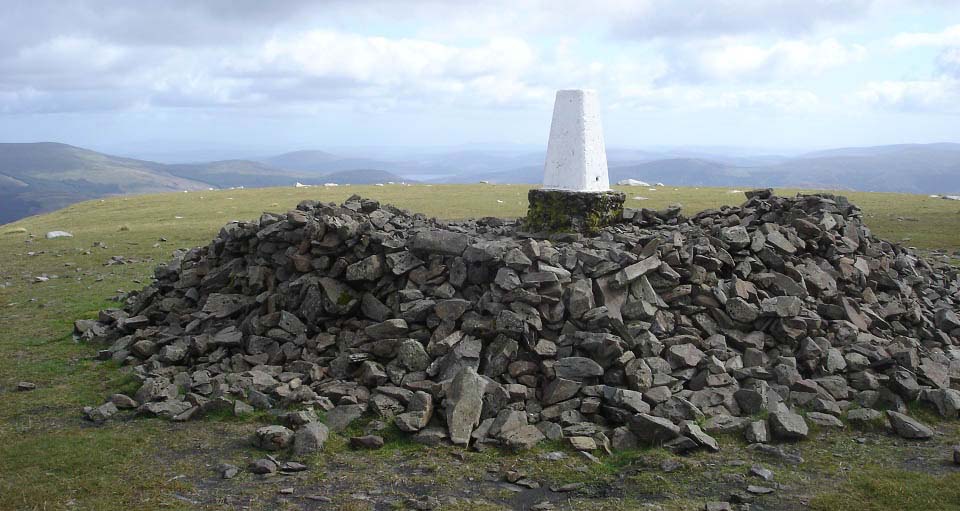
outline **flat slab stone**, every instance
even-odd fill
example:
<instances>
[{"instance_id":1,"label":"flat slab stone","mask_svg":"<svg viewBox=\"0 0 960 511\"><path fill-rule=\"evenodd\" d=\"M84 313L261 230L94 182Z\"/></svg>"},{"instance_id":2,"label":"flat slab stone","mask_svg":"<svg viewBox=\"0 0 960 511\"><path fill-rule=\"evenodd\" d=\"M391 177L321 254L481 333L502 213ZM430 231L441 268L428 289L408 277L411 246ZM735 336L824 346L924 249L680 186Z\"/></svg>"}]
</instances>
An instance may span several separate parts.
<instances>
[{"instance_id":1,"label":"flat slab stone","mask_svg":"<svg viewBox=\"0 0 960 511\"><path fill-rule=\"evenodd\" d=\"M934 434L933 430L922 423L906 415L894 411L888 410L886 413L895 432L901 437L907 439L930 439Z\"/></svg>"}]
</instances>

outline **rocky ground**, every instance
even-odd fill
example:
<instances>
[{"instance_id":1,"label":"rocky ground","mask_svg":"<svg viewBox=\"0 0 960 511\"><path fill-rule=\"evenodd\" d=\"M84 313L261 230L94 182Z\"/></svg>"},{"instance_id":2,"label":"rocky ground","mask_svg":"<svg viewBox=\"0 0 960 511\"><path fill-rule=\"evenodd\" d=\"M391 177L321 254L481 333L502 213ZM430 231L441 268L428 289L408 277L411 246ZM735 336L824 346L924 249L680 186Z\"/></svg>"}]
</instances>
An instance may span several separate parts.
<instances>
[{"instance_id":1,"label":"rocky ground","mask_svg":"<svg viewBox=\"0 0 960 511\"><path fill-rule=\"evenodd\" d=\"M49 498L47 507L89 508L89 487L128 469L133 487L116 486L112 493L150 495L158 505L175 508L516 509L728 508L781 509L906 508L949 508L957 474L951 459L956 442L955 270L873 237L855 207L833 196L781 199L760 192L740 208L722 208L685 219L677 208L630 212L629 221L593 239L530 237L504 221L439 222L357 198L337 206L307 202L285 215L265 215L257 222L229 224L206 248L181 252L157 271L158 281L117 309L75 326L86 344L100 347L100 363L76 360L85 375L109 375L74 400L88 405L84 419L45 408L53 390L40 378L9 386L14 428L41 442L48 456L28 456L27 439L7 436L2 458L9 461L2 503L39 504L23 484L52 477L78 489ZM64 459L86 452L102 476L73 477L63 470ZM112 439L95 450L70 445L58 432L77 428L85 438ZM108 257L111 273L144 264L142 256Z\"/></svg>"},{"instance_id":2,"label":"rocky ground","mask_svg":"<svg viewBox=\"0 0 960 511\"><path fill-rule=\"evenodd\" d=\"M741 436L752 450L798 462L773 444L807 439L811 425L821 429L887 429L908 440L931 439L935 430L908 414L909 403L926 403L948 420L960 414L960 353L952 346L960 330L955 301L960 294L956 269L930 264L909 251L875 238L862 223L859 209L839 196L815 195L786 199L755 190L742 207L702 212L688 221L677 208L627 211L625 221L592 238L564 235L547 238L523 232L521 225L492 218L450 225L354 196L341 206L305 202L285 215L264 215L257 223L229 223L208 247L183 252L156 272L157 282L129 298L125 310L103 310L98 321L77 321L77 334L87 341L112 344L100 356L132 367L140 386L133 397L119 394L84 413L93 422L109 421L121 408L182 422L206 415L270 411L279 424L257 428L251 444L264 451L306 455L324 450L331 431L342 434L367 418L365 429L346 435L355 450L384 448L385 436L408 434L412 442L429 446L444 444L528 451L547 441L568 446L588 462L651 445L679 454L721 450L716 435ZM302 471L308 467L266 455L245 468L258 475ZM774 488L752 485L715 506L746 505ZM541 486L521 473L507 474L507 483ZM240 468L228 465L223 472L232 477Z\"/></svg>"}]
</instances>

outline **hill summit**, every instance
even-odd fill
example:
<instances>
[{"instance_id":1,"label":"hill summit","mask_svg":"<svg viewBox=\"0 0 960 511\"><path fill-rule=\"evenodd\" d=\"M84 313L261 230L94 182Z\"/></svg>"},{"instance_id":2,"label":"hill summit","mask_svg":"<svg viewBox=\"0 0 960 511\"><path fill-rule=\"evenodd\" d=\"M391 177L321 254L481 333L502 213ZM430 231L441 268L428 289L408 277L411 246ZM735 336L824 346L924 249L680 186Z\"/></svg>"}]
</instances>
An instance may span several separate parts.
<instances>
[{"instance_id":1,"label":"hill summit","mask_svg":"<svg viewBox=\"0 0 960 511\"><path fill-rule=\"evenodd\" d=\"M688 219L676 208L625 211L622 221L594 236L525 234L514 222L494 218L446 223L355 196L339 205L305 201L286 214L265 214L257 221L228 223L208 246L178 252L173 260L157 269L156 282L130 297L124 310L102 310L99 321L77 321L77 332L85 341L105 343L100 358L132 366L140 390L87 411L89 419L103 421L118 413L115 400L144 414L186 420L217 411L280 407L311 407L326 412L323 424L310 409L281 414L284 425L260 427L252 441L259 448L305 454L322 448L330 432L343 432L359 417L373 417L428 444L499 445L525 450L546 439L563 440L582 451L627 449L639 443L661 445L676 452L718 448L713 433L736 433L754 445L805 439L811 423L827 431L842 426L841 415L855 425L885 427L905 438L930 438L932 429L907 414L907 403L920 400L955 420L960 412L960 393L950 387L960 379L960 320L957 315L960 275L947 264L924 261L909 250L873 237L858 208L843 197L824 194L781 198L759 189L741 206L705 211ZM375 432L350 439L354 446L375 448L384 442Z\"/></svg>"}]
</instances>

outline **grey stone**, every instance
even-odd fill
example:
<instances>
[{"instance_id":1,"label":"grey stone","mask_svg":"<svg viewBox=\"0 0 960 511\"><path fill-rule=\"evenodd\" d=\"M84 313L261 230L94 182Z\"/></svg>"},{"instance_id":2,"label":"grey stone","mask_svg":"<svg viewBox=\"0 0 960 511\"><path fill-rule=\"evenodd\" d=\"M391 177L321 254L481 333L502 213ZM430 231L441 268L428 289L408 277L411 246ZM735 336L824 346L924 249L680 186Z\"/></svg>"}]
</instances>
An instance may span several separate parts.
<instances>
[{"instance_id":1,"label":"grey stone","mask_svg":"<svg viewBox=\"0 0 960 511\"><path fill-rule=\"evenodd\" d=\"M729 245L733 250L739 250L749 246L751 241L750 236L745 227L741 226L734 226L721 229L719 238Z\"/></svg>"},{"instance_id":2,"label":"grey stone","mask_svg":"<svg viewBox=\"0 0 960 511\"><path fill-rule=\"evenodd\" d=\"M394 275L402 275L418 267L423 266L424 262L408 251L402 251L387 254L385 255L386 264Z\"/></svg>"},{"instance_id":3,"label":"grey stone","mask_svg":"<svg viewBox=\"0 0 960 511\"><path fill-rule=\"evenodd\" d=\"M326 425L318 422L310 422L300 427L294 435L293 446L293 452L298 455L303 455L321 451L323 448L329 436L329 430Z\"/></svg>"},{"instance_id":4,"label":"grey stone","mask_svg":"<svg viewBox=\"0 0 960 511\"><path fill-rule=\"evenodd\" d=\"M452 320L454 321L460 319L466 311L472 309L472 302L464 299L456 298L449 299L438 301L434 309L437 316L444 320Z\"/></svg>"},{"instance_id":5,"label":"grey stone","mask_svg":"<svg viewBox=\"0 0 960 511\"><path fill-rule=\"evenodd\" d=\"M802 306L802 300L795 296L780 296L764 299L761 303L761 311L765 314L783 318L796 316L800 314Z\"/></svg>"},{"instance_id":6,"label":"grey stone","mask_svg":"<svg viewBox=\"0 0 960 511\"><path fill-rule=\"evenodd\" d=\"M937 328L944 331L951 332L954 330L960 329L960 319L954 310L947 308L941 308L936 311L934 317L934 321Z\"/></svg>"},{"instance_id":7,"label":"grey stone","mask_svg":"<svg viewBox=\"0 0 960 511\"><path fill-rule=\"evenodd\" d=\"M119 409L135 409L138 405L137 401L130 397L123 394L114 394L110 396L110 401Z\"/></svg>"},{"instance_id":8,"label":"grey stone","mask_svg":"<svg viewBox=\"0 0 960 511\"><path fill-rule=\"evenodd\" d=\"M923 391L921 396L924 400L934 404L941 416L945 418L957 418L960 413L960 391L952 389L932 389Z\"/></svg>"},{"instance_id":9,"label":"grey stone","mask_svg":"<svg viewBox=\"0 0 960 511\"><path fill-rule=\"evenodd\" d=\"M473 428L479 426L483 402L482 401L486 383L472 368L467 367L460 370L452 380L445 404L445 415L451 442L460 445L468 445Z\"/></svg>"},{"instance_id":10,"label":"grey stone","mask_svg":"<svg viewBox=\"0 0 960 511\"><path fill-rule=\"evenodd\" d=\"M744 438L749 443L766 443L770 441L770 436L767 422L762 420L750 422L744 430Z\"/></svg>"},{"instance_id":11,"label":"grey stone","mask_svg":"<svg viewBox=\"0 0 960 511\"><path fill-rule=\"evenodd\" d=\"M535 426L529 424L513 430L501 437L508 447L514 450L529 450L545 439L544 434Z\"/></svg>"},{"instance_id":12,"label":"grey stone","mask_svg":"<svg viewBox=\"0 0 960 511\"><path fill-rule=\"evenodd\" d=\"M361 417L366 410L366 406L359 404L346 404L337 406L328 412L325 421L330 430L337 432L343 431L355 420Z\"/></svg>"},{"instance_id":13,"label":"grey stone","mask_svg":"<svg viewBox=\"0 0 960 511\"><path fill-rule=\"evenodd\" d=\"M689 420L682 422L681 429L682 434L695 442L700 446L703 447L712 452L719 452L720 448L716 440L712 437L703 431L697 423Z\"/></svg>"},{"instance_id":14,"label":"grey stone","mask_svg":"<svg viewBox=\"0 0 960 511\"><path fill-rule=\"evenodd\" d=\"M409 371L425 371L429 366L431 360L424 347L419 341L412 339L407 339L401 343L398 351L396 360Z\"/></svg>"},{"instance_id":15,"label":"grey stone","mask_svg":"<svg viewBox=\"0 0 960 511\"><path fill-rule=\"evenodd\" d=\"M770 414L768 420L771 431L774 437L785 440L798 440L806 438L809 432L808 427L803 417L798 414L785 410L779 410Z\"/></svg>"},{"instance_id":16,"label":"grey stone","mask_svg":"<svg viewBox=\"0 0 960 511\"><path fill-rule=\"evenodd\" d=\"M675 438L680 435L680 428L670 421L666 419L643 413L632 415L629 425L629 428L640 441L650 444L662 444Z\"/></svg>"},{"instance_id":17,"label":"grey stone","mask_svg":"<svg viewBox=\"0 0 960 511\"><path fill-rule=\"evenodd\" d=\"M585 313L595 307L595 302L592 283L588 280L582 279L575 280L564 288L563 295L564 300L568 312L572 318L577 319L581 318Z\"/></svg>"},{"instance_id":18,"label":"grey stone","mask_svg":"<svg viewBox=\"0 0 960 511\"><path fill-rule=\"evenodd\" d=\"M817 412L808 412L805 419L818 426L828 428L843 428L844 426L843 422L835 416L833 415Z\"/></svg>"},{"instance_id":19,"label":"grey stone","mask_svg":"<svg viewBox=\"0 0 960 511\"><path fill-rule=\"evenodd\" d=\"M566 357L557 361L554 367L557 378L561 378L576 381L582 381L588 378L602 376L604 372L603 368L597 363L589 358L581 357Z\"/></svg>"},{"instance_id":20,"label":"grey stone","mask_svg":"<svg viewBox=\"0 0 960 511\"><path fill-rule=\"evenodd\" d=\"M279 467L272 459L261 458L254 461L249 465L248 470L252 473L260 475L267 475L276 473Z\"/></svg>"},{"instance_id":21,"label":"grey stone","mask_svg":"<svg viewBox=\"0 0 960 511\"><path fill-rule=\"evenodd\" d=\"M625 389L609 386L604 386L603 391L603 398L614 406L625 409L631 413L650 413L650 405L643 400L643 395L641 392Z\"/></svg>"},{"instance_id":22,"label":"grey stone","mask_svg":"<svg viewBox=\"0 0 960 511\"><path fill-rule=\"evenodd\" d=\"M285 449L293 442L294 432L284 426L274 425L258 428L255 433L253 439L253 446L270 451L276 451Z\"/></svg>"},{"instance_id":23,"label":"grey stone","mask_svg":"<svg viewBox=\"0 0 960 511\"><path fill-rule=\"evenodd\" d=\"M657 405L653 410L652 414L657 416L662 417L677 423L684 420L692 420L696 421L704 419L705 415L698 407L686 399L678 396L674 396L666 401Z\"/></svg>"},{"instance_id":24,"label":"grey stone","mask_svg":"<svg viewBox=\"0 0 960 511\"><path fill-rule=\"evenodd\" d=\"M382 448L385 443L383 437L376 435L365 435L363 436L351 437L349 441L352 448L357 449L369 449L374 450Z\"/></svg>"},{"instance_id":25,"label":"grey stone","mask_svg":"<svg viewBox=\"0 0 960 511\"><path fill-rule=\"evenodd\" d=\"M408 243L411 250L424 253L431 253L454 256L460 256L465 250L469 242L469 238L466 234L452 232L445 230L437 229L417 233Z\"/></svg>"},{"instance_id":26,"label":"grey stone","mask_svg":"<svg viewBox=\"0 0 960 511\"><path fill-rule=\"evenodd\" d=\"M402 319L388 319L386 321L369 326L365 329L365 333L374 339L384 339L402 337L410 330L406 321Z\"/></svg>"},{"instance_id":27,"label":"grey stone","mask_svg":"<svg viewBox=\"0 0 960 511\"><path fill-rule=\"evenodd\" d=\"M693 344L688 343L670 346L667 350L666 358L674 368L697 367L704 358L705 354Z\"/></svg>"},{"instance_id":28,"label":"grey stone","mask_svg":"<svg viewBox=\"0 0 960 511\"><path fill-rule=\"evenodd\" d=\"M378 255L372 255L346 267L345 278L349 281L374 281L382 277L385 271L385 264L382 256Z\"/></svg>"},{"instance_id":29,"label":"grey stone","mask_svg":"<svg viewBox=\"0 0 960 511\"><path fill-rule=\"evenodd\" d=\"M621 426L614 429L610 437L611 445L614 451L621 451L635 449L639 446L638 438L625 426Z\"/></svg>"},{"instance_id":30,"label":"grey stone","mask_svg":"<svg viewBox=\"0 0 960 511\"><path fill-rule=\"evenodd\" d=\"M725 305L725 309L728 314L733 320L744 323L752 323L759 317L760 312L756 306L738 297L735 297L728 300Z\"/></svg>"},{"instance_id":31,"label":"grey stone","mask_svg":"<svg viewBox=\"0 0 960 511\"><path fill-rule=\"evenodd\" d=\"M925 440L933 437L934 433L931 428L916 420L906 415L888 409L886 413L894 432L901 437L907 439L914 439Z\"/></svg>"},{"instance_id":32,"label":"grey stone","mask_svg":"<svg viewBox=\"0 0 960 511\"><path fill-rule=\"evenodd\" d=\"M574 450L581 451L595 451L598 447L596 442L592 437L578 436L573 436L568 438L569 443Z\"/></svg>"},{"instance_id":33,"label":"grey stone","mask_svg":"<svg viewBox=\"0 0 960 511\"><path fill-rule=\"evenodd\" d=\"M109 419L118 412L118 407L111 401L108 402L95 408L88 409L85 413L87 419L94 422L103 422Z\"/></svg>"},{"instance_id":34,"label":"grey stone","mask_svg":"<svg viewBox=\"0 0 960 511\"><path fill-rule=\"evenodd\" d=\"M399 429L408 432L414 432L425 428L432 418L434 409L432 396L424 391L417 391L412 394L408 401L407 410L396 417L395 421Z\"/></svg>"},{"instance_id":35,"label":"grey stone","mask_svg":"<svg viewBox=\"0 0 960 511\"><path fill-rule=\"evenodd\" d=\"M847 419L851 425L862 429L871 427L882 426L885 421L882 413L878 411L867 408L857 408L847 412Z\"/></svg>"},{"instance_id":36,"label":"grey stone","mask_svg":"<svg viewBox=\"0 0 960 511\"><path fill-rule=\"evenodd\" d=\"M660 259L656 256L652 256L646 258L639 262L631 265L624 268L616 275L615 280L617 284L623 287L631 283L635 280L659 268L661 264Z\"/></svg>"},{"instance_id":37,"label":"grey stone","mask_svg":"<svg viewBox=\"0 0 960 511\"><path fill-rule=\"evenodd\" d=\"M574 397L581 388L581 383L576 381L558 377L548 382L543 390L542 401L545 406L549 406Z\"/></svg>"},{"instance_id":38,"label":"grey stone","mask_svg":"<svg viewBox=\"0 0 960 511\"><path fill-rule=\"evenodd\" d=\"M774 472L771 470L758 465L753 465L749 470L748 474L753 477L757 477L766 481L772 481L774 478Z\"/></svg>"},{"instance_id":39,"label":"grey stone","mask_svg":"<svg viewBox=\"0 0 960 511\"><path fill-rule=\"evenodd\" d=\"M149 402L142 405L136 410L139 415L153 417L160 417L168 419L172 419L177 416L193 408L189 403L177 400L171 400L167 401L159 401Z\"/></svg>"}]
</instances>

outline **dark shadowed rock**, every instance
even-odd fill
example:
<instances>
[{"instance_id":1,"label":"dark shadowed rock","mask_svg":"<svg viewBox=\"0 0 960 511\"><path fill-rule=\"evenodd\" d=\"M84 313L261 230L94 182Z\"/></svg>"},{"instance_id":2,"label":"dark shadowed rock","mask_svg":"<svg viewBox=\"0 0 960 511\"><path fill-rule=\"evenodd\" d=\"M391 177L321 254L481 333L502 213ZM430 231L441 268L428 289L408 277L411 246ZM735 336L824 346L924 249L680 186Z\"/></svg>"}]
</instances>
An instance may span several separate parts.
<instances>
[{"instance_id":1,"label":"dark shadowed rock","mask_svg":"<svg viewBox=\"0 0 960 511\"><path fill-rule=\"evenodd\" d=\"M581 357L567 357L557 361L555 368L556 377L576 381L581 381L587 378L602 376L604 372L602 367L597 363L589 358Z\"/></svg>"}]
</instances>

